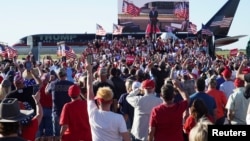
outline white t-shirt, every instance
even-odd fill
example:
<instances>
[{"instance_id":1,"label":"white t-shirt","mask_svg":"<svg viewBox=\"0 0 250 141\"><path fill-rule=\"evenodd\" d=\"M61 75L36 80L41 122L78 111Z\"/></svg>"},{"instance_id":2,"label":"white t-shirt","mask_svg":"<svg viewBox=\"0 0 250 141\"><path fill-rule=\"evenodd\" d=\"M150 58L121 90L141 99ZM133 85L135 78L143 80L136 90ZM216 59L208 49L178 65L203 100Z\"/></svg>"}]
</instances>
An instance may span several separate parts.
<instances>
[{"instance_id":1,"label":"white t-shirt","mask_svg":"<svg viewBox=\"0 0 250 141\"><path fill-rule=\"evenodd\" d=\"M89 100L87 104L88 104L88 111L90 126L91 126L92 138L93 141L123 141L122 136L119 134L122 133L128 132L125 121L122 115L109 111L103 111L97 108L97 107L94 101L93 100Z\"/></svg>"}]
</instances>

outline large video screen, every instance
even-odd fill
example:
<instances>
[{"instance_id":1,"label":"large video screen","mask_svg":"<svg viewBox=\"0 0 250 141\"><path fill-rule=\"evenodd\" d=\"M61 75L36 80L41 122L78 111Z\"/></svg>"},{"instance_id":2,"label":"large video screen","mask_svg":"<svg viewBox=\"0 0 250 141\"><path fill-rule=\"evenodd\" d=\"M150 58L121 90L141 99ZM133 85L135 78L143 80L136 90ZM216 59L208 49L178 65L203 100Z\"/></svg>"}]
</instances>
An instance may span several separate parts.
<instances>
[{"instance_id":1,"label":"large video screen","mask_svg":"<svg viewBox=\"0 0 250 141\"><path fill-rule=\"evenodd\" d=\"M118 24L122 26L124 26L123 31L123 33L128 33L145 32L147 27L147 26L150 22L149 14L153 7L158 13L157 21L157 25L162 33L171 30L177 32L186 32L187 30L186 23L188 23L189 19L189 0L118 0Z\"/></svg>"}]
</instances>

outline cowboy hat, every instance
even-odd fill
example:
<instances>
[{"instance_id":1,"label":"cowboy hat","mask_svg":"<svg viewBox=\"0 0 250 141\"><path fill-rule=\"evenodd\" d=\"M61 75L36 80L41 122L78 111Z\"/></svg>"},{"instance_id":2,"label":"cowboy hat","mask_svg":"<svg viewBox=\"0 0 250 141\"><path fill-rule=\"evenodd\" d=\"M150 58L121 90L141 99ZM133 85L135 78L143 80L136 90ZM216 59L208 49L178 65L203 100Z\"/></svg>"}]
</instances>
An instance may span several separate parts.
<instances>
[{"instance_id":1,"label":"cowboy hat","mask_svg":"<svg viewBox=\"0 0 250 141\"><path fill-rule=\"evenodd\" d=\"M0 104L0 122L18 122L25 119L34 113L34 110L20 110L19 104L17 99L15 98L5 98Z\"/></svg>"}]
</instances>

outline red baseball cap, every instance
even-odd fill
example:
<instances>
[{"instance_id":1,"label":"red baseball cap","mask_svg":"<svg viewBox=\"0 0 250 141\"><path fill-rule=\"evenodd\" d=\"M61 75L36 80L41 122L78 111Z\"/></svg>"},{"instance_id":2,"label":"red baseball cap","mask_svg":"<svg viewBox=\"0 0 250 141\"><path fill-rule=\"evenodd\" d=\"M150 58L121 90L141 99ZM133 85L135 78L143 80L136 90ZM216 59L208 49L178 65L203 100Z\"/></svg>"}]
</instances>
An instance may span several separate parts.
<instances>
[{"instance_id":1,"label":"red baseball cap","mask_svg":"<svg viewBox=\"0 0 250 141\"><path fill-rule=\"evenodd\" d=\"M80 95L80 87L78 85L74 84L75 85L71 85L68 90L68 95L71 97L76 97Z\"/></svg>"},{"instance_id":2,"label":"red baseball cap","mask_svg":"<svg viewBox=\"0 0 250 141\"><path fill-rule=\"evenodd\" d=\"M155 82L153 80L147 79L148 80L144 80L142 83L142 88L147 89L151 89L155 87Z\"/></svg>"},{"instance_id":3,"label":"red baseball cap","mask_svg":"<svg viewBox=\"0 0 250 141\"><path fill-rule=\"evenodd\" d=\"M243 74L247 74L250 73L250 68L246 67L248 68L244 68L242 71Z\"/></svg>"},{"instance_id":4,"label":"red baseball cap","mask_svg":"<svg viewBox=\"0 0 250 141\"><path fill-rule=\"evenodd\" d=\"M234 85L237 87L244 87L244 81L238 78L237 77L234 81Z\"/></svg>"},{"instance_id":5,"label":"red baseball cap","mask_svg":"<svg viewBox=\"0 0 250 141\"><path fill-rule=\"evenodd\" d=\"M232 73L230 69L226 67L222 73L223 76L227 78L231 77Z\"/></svg>"}]
</instances>

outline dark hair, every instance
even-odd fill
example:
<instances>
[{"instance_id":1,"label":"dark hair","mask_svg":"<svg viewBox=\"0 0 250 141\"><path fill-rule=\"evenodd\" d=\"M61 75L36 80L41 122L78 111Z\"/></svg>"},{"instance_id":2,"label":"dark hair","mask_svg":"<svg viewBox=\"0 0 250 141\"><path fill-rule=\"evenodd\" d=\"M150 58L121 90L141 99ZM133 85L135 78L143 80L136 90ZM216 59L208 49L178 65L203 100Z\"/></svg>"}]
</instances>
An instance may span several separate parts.
<instances>
[{"instance_id":1,"label":"dark hair","mask_svg":"<svg viewBox=\"0 0 250 141\"><path fill-rule=\"evenodd\" d=\"M206 86L205 84L205 80L202 78L198 78L196 82L196 86L198 91L204 91Z\"/></svg>"},{"instance_id":2,"label":"dark hair","mask_svg":"<svg viewBox=\"0 0 250 141\"><path fill-rule=\"evenodd\" d=\"M133 67L130 71L131 76L132 75L135 75L136 73L136 69L134 68Z\"/></svg>"},{"instance_id":3,"label":"dark hair","mask_svg":"<svg viewBox=\"0 0 250 141\"><path fill-rule=\"evenodd\" d=\"M208 114L208 110L204 102L200 99L195 99L192 104L191 109L190 107L191 111L191 116L192 114L195 118L197 122L201 117L208 115L206 114Z\"/></svg>"},{"instance_id":4,"label":"dark hair","mask_svg":"<svg viewBox=\"0 0 250 141\"><path fill-rule=\"evenodd\" d=\"M13 134L14 133L18 133L20 126L19 122L1 122L0 125L0 134L4 135L2 136L7 136Z\"/></svg>"},{"instance_id":5,"label":"dark hair","mask_svg":"<svg viewBox=\"0 0 250 141\"><path fill-rule=\"evenodd\" d=\"M173 85L168 84L164 84L161 88L161 95L164 100L165 101L169 101L173 99L174 97L174 89Z\"/></svg>"},{"instance_id":6,"label":"dark hair","mask_svg":"<svg viewBox=\"0 0 250 141\"><path fill-rule=\"evenodd\" d=\"M110 73L112 76L117 76L117 72L118 73L116 68L111 68Z\"/></svg>"}]
</instances>

